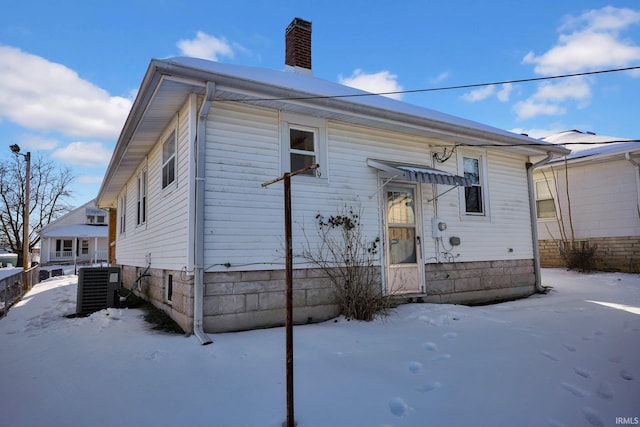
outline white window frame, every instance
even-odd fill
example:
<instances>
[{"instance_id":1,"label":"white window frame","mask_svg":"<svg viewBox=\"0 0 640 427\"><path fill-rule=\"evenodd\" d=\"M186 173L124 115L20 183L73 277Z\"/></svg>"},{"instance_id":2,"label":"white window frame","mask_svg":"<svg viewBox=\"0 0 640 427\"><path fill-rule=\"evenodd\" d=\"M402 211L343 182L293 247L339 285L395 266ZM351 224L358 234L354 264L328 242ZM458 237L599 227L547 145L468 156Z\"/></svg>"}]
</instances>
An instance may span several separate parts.
<instances>
[{"instance_id":1,"label":"white window frame","mask_svg":"<svg viewBox=\"0 0 640 427\"><path fill-rule=\"evenodd\" d=\"M489 190L488 185L488 172L486 151L482 150L459 150L457 159L458 165L459 175L464 176L464 158L476 159L478 161L479 173L478 185L480 188L481 194L482 212L467 212L465 192L466 187L460 187L459 194L460 212L461 218L471 220L490 220Z\"/></svg>"},{"instance_id":2,"label":"white window frame","mask_svg":"<svg viewBox=\"0 0 640 427\"><path fill-rule=\"evenodd\" d=\"M320 166L317 170L307 175L299 175L299 179L311 182L327 182L327 141L326 120L318 118L296 114L282 112L280 120L281 148L281 169L282 173L295 172L291 170L291 154L298 154L315 156L315 162ZM308 132L314 134L314 151L300 151L291 149L290 133L292 129Z\"/></svg>"},{"instance_id":3,"label":"white window frame","mask_svg":"<svg viewBox=\"0 0 640 427\"><path fill-rule=\"evenodd\" d=\"M553 221L557 220L557 212L556 201L552 190L551 189L551 184L545 179L540 180L536 180L534 183L534 187L536 206L536 219L539 221ZM540 217L540 212L538 208L539 202L551 200L553 204L554 212L553 216L547 217ZM543 185L548 191L548 198L546 192L544 195L540 195L538 189L539 184Z\"/></svg>"},{"instance_id":4,"label":"white window frame","mask_svg":"<svg viewBox=\"0 0 640 427\"><path fill-rule=\"evenodd\" d=\"M160 176L161 182L161 188L163 192L170 191L177 187L178 166L177 155L178 150L177 129L173 128L163 140L161 148L161 172ZM168 167L171 162L173 163L173 180L165 183L165 168ZM173 153L165 160L165 145L173 138L174 148Z\"/></svg>"},{"instance_id":5,"label":"white window frame","mask_svg":"<svg viewBox=\"0 0 640 427\"><path fill-rule=\"evenodd\" d=\"M88 255L89 253L89 240L87 239L82 239L81 242L81 255Z\"/></svg>"},{"instance_id":6,"label":"white window frame","mask_svg":"<svg viewBox=\"0 0 640 427\"><path fill-rule=\"evenodd\" d=\"M126 235L126 216L127 202L126 187L123 193L120 197L119 204L119 235Z\"/></svg>"},{"instance_id":7,"label":"white window frame","mask_svg":"<svg viewBox=\"0 0 640 427\"><path fill-rule=\"evenodd\" d=\"M136 222L137 226L141 226L145 225L147 221L148 203L148 180L147 167L141 170L136 179Z\"/></svg>"}]
</instances>

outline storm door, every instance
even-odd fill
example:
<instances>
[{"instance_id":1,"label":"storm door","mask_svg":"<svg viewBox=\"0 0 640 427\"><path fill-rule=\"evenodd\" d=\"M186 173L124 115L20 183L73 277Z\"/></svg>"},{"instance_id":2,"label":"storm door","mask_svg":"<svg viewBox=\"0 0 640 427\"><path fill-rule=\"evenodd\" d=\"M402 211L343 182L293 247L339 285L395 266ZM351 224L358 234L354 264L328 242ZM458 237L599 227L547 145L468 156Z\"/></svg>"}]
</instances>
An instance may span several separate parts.
<instances>
[{"instance_id":1,"label":"storm door","mask_svg":"<svg viewBox=\"0 0 640 427\"><path fill-rule=\"evenodd\" d=\"M416 185L399 185L395 184L386 187L386 204L385 209L386 237L385 253L386 263L386 281L387 289L390 294L407 293L422 293L423 274L421 266L420 235L419 221L420 215L420 205L416 201Z\"/></svg>"}]
</instances>

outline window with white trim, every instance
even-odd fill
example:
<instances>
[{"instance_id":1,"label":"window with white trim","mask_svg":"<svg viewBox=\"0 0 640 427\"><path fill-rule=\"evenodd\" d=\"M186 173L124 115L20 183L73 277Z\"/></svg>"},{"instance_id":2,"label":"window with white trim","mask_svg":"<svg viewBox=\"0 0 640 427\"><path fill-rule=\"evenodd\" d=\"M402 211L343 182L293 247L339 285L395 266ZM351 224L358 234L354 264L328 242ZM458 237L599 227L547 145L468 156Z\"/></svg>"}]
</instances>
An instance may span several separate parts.
<instances>
[{"instance_id":1,"label":"window with white trim","mask_svg":"<svg viewBox=\"0 0 640 427\"><path fill-rule=\"evenodd\" d=\"M126 231L126 187L125 189L125 193L121 195L119 203L119 231L121 235L124 235Z\"/></svg>"},{"instance_id":2,"label":"window with white trim","mask_svg":"<svg viewBox=\"0 0 640 427\"><path fill-rule=\"evenodd\" d=\"M89 253L89 240L83 239L81 242L81 254L84 255L88 255Z\"/></svg>"},{"instance_id":3,"label":"window with white trim","mask_svg":"<svg viewBox=\"0 0 640 427\"><path fill-rule=\"evenodd\" d=\"M487 162L485 150L460 150L458 153L458 170L470 181L471 185L463 187L459 190L460 198L460 207L461 215L468 219L477 218L489 218L489 212L487 178Z\"/></svg>"},{"instance_id":4,"label":"window with white trim","mask_svg":"<svg viewBox=\"0 0 640 427\"><path fill-rule=\"evenodd\" d=\"M147 207L147 171L145 168L137 177L137 217L137 225L141 225L146 223Z\"/></svg>"},{"instance_id":5,"label":"window with white trim","mask_svg":"<svg viewBox=\"0 0 640 427\"><path fill-rule=\"evenodd\" d=\"M317 178L325 178L326 166L326 125L324 119L286 113L282 113L281 119L282 159L282 172L293 172L316 164L320 165L318 169L306 172L305 175Z\"/></svg>"},{"instance_id":6,"label":"window with white trim","mask_svg":"<svg viewBox=\"0 0 640 427\"><path fill-rule=\"evenodd\" d=\"M177 144L176 139L176 132L174 129L163 143L162 152L162 189L166 188L175 182L176 176L176 148Z\"/></svg>"},{"instance_id":7,"label":"window with white trim","mask_svg":"<svg viewBox=\"0 0 640 427\"><path fill-rule=\"evenodd\" d=\"M468 214L484 214L484 197L481 178L481 159L478 157L473 157L463 156L463 160L464 177L470 180L472 185L464 188L465 212Z\"/></svg>"},{"instance_id":8,"label":"window with white trim","mask_svg":"<svg viewBox=\"0 0 640 427\"><path fill-rule=\"evenodd\" d=\"M556 214L555 202L551 192L550 185L546 180L541 181L535 181L536 211L537 219L556 219Z\"/></svg>"}]
</instances>

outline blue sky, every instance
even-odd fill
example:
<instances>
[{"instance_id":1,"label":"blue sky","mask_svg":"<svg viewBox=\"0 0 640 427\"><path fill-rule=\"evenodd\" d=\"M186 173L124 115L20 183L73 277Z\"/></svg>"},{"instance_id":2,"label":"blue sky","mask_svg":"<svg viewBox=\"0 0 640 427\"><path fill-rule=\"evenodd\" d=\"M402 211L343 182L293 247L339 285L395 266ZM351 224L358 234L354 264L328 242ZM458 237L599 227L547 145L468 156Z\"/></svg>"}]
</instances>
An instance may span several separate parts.
<instances>
[{"instance_id":1,"label":"blue sky","mask_svg":"<svg viewBox=\"0 0 640 427\"><path fill-rule=\"evenodd\" d=\"M313 22L312 51L314 76L375 92L421 89L531 78L607 69L640 66L640 2L633 0L612 1L564 0L409 1L344 0L200 1L180 0L33 1L4 4L0 16L0 138L8 148L0 151L0 158L11 156L8 146L17 142L23 149L71 167L75 175L73 204L77 206L95 197L118 136L150 60L182 55L203 57L219 61L275 69L284 69L284 29L295 16ZM563 130L575 129L626 138L640 138L640 70L550 81L398 95L401 100L538 138Z\"/></svg>"}]
</instances>

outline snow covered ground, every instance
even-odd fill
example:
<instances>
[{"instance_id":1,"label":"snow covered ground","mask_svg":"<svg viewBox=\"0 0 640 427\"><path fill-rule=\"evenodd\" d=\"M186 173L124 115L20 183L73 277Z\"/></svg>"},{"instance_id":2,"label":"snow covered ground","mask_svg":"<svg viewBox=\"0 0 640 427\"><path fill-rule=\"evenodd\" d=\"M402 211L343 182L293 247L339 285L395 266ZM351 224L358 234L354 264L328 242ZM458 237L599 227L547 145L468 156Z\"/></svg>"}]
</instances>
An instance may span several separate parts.
<instances>
[{"instance_id":1,"label":"snow covered ground","mask_svg":"<svg viewBox=\"0 0 640 427\"><path fill-rule=\"evenodd\" d=\"M610 426L638 423L640 415L640 276L627 274L581 274L545 268L542 282L555 288L550 294L492 306L472 307L447 305L415 304L399 307L386 319L367 323L341 320L295 327L295 412L299 427L356 426L537 426ZM0 323L0 426L124 426L280 426L285 417L284 328L211 335L215 343L202 347L196 338L150 332L139 311L132 309L106 309L85 318L65 318L75 311L76 275L52 278L36 286Z\"/></svg>"}]
</instances>

